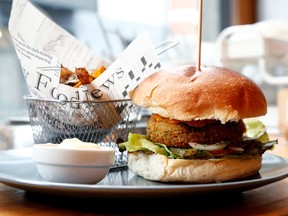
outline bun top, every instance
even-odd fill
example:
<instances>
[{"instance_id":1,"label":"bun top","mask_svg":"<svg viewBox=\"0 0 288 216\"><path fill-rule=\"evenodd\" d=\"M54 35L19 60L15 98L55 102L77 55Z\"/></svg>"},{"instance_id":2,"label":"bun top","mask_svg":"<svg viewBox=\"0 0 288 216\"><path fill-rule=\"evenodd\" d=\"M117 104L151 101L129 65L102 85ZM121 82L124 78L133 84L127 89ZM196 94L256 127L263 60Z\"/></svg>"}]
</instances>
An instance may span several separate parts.
<instances>
[{"instance_id":1,"label":"bun top","mask_svg":"<svg viewBox=\"0 0 288 216\"><path fill-rule=\"evenodd\" d=\"M141 82L138 87L133 90L130 95L134 103L139 106L146 108L153 113L159 114L164 117L184 121L210 119L216 119L224 123L228 121L237 121L241 119L260 116L267 114L267 104L265 96L259 87L249 78L239 73L223 67L201 67L201 71L197 71L195 66L187 65L163 69L151 75Z\"/></svg>"}]
</instances>

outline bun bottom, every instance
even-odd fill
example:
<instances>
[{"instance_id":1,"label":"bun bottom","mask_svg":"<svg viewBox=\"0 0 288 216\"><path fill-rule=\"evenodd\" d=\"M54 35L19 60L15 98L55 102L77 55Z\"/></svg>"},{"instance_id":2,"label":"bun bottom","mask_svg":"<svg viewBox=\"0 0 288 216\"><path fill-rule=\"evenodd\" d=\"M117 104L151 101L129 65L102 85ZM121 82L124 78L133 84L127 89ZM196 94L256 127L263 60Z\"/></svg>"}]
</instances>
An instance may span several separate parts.
<instances>
[{"instance_id":1,"label":"bun bottom","mask_svg":"<svg viewBox=\"0 0 288 216\"><path fill-rule=\"evenodd\" d=\"M192 160L184 159L171 159L162 155L154 154L147 154L143 152L128 153L128 168L134 173L146 179L155 181L166 182L175 182L198 183L205 183L222 182L234 180L251 176L255 174L260 170L262 163L262 156L258 155L241 157L224 157L220 159L207 159L203 160L199 159Z\"/></svg>"}]
</instances>

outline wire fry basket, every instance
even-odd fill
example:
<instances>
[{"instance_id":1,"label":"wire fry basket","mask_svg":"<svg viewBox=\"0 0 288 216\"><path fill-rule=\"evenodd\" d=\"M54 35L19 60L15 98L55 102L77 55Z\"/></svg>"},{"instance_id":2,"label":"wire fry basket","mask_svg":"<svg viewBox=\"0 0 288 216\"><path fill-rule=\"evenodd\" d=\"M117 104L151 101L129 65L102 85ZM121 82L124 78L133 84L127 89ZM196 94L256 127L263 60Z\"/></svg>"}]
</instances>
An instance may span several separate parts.
<instances>
[{"instance_id":1,"label":"wire fry basket","mask_svg":"<svg viewBox=\"0 0 288 216\"><path fill-rule=\"evenodd\" d=\"M77 138L84 142L89 142L96 143L102 146L107 146L115 148L115 167L127 166L127 152L120 152L118 148L117 142L123 140L127 140L129 132L130 132L135 128L138 117L141 108L134 104L130 99L120 100L98 101L67 101L49 100L37 99L29 97L24 97L27 107L30 119L30 123L32 128L34 141L35 144L46 143L61 143L63 139L72 138Z\"/></svg>"}]
</instances>

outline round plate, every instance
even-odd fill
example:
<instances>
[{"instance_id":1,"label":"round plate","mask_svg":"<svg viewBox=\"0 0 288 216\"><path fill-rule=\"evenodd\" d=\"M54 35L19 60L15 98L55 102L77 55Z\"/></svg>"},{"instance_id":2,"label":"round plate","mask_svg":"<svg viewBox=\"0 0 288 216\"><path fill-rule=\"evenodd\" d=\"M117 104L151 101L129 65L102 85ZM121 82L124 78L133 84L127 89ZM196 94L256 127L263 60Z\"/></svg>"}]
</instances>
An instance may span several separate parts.
<instances>
[{"instance_id":1,"label":"round plate","mask_svg":"<svg viewBox=\"0 0 288 216\"><path fill-rule=\"evenodd\" d=\"M110 198L137 198L150 197L148 196L159 197L165 197L170 196L175 198L175 196L209 194L217 192L222 192L237 191L241 192L257 188L283 179L288 176L288 160L276 155L265 153L263 156L262 167L258 174L248 179L244 179L236 181L220 183L198 184L163 183L146 180L141 177L135 175L126 168L111 170L107 176L100 182L96 184L75 184L48 182L43 180L38 173L34 162L32 159L32 148L19 149L9 150L0 152L0 182L12 187L24 190L48 194L54 194L66 196Z\"/></svg>"}]
</instances>

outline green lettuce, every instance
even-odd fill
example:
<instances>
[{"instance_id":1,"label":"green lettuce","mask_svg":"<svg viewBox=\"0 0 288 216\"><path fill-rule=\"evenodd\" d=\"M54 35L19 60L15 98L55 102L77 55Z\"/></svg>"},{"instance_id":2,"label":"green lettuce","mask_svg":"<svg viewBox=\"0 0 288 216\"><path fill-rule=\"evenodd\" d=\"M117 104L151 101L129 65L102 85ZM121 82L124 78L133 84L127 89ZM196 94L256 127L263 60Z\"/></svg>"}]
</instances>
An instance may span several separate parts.
<instances>
[{"instance_id":1,"label":"green lettuce","mask_svg":"<svg viewBox=\"0 0 288 216\"><path fill-rule=\"evenodd\" d=\"M243 135L251 138L254 138L264 143L270 141L269 139L269 135L268 135L266 126L259 120L256 118L248 118L250 119L245 119L243 120L246 126L246 131Z\"/></svg>"},{"instance_id":2,"label":"green lettuce","mask_svg":"<svg viewBox=\"0 0 288 216\"><path fill-rule=\"evenodd\" d=\"M147 136L141 134L129 133L127 141L119 144L118 145L120 151L124 151L126 150L129 152L143 151L148 152L164 155L170 158L186 158L201 159L212 158L220 155L214 155L212 151L193 149L195 148L182 148L168 147L164 144L160 143L154 143L147 139ZM277 142L277 140L270 141L266 130L266 126L262 122L255 118L249 119L244 120L246 127L246 131L244 135L243 133L244 138L255 140L258 144L254 148L256 153L258 148L266 150L267 149L272 149ZM233 154L239 155L239 152L226 151L230 153L224 153L227 154ZM254 152L250 148L249 152ZM260 146L258 145L260 142Z\"/></svg>"}]
</instances>

